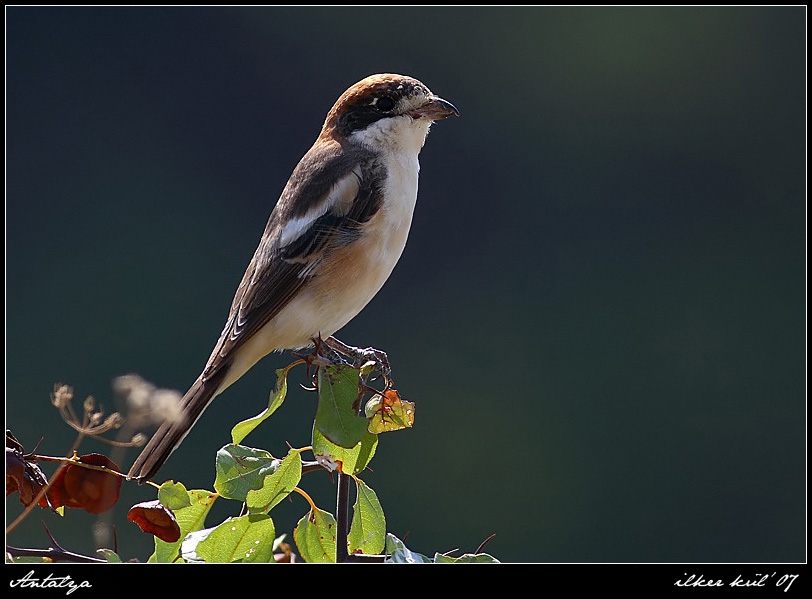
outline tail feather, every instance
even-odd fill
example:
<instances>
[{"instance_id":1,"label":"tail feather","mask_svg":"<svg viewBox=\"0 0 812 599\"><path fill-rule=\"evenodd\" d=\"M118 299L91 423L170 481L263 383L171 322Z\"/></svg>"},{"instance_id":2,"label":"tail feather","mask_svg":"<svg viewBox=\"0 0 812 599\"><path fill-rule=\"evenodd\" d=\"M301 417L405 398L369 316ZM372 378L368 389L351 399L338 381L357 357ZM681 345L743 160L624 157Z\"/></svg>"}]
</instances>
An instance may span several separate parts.
<instances>
[{"instance_id":1,"label":"tail feather","mask_svg":"<svg viewBox=\"0 0 812 599\"><path fill-rule=\"evenodd\" d=\"M127 479L133 479L143 482L152 478L157 472L175 449L182 441L200 416L217 394L222 381L221 375L204 381L201 375L182 398L179 407L180 416L178 420L164 422L158 429L136 459L127 475Z\"/></svg>"}]
</instances>

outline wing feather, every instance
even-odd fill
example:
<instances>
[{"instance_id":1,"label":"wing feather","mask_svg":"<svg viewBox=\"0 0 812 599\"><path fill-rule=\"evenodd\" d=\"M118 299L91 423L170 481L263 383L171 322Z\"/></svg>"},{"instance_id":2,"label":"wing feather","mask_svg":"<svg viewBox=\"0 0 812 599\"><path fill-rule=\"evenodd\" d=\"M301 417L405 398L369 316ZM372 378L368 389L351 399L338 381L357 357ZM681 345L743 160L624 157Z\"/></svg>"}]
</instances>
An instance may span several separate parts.
<instances>
[{"instance_id":1,"label":"wing feather","mask_svg":"<svg viewBox=\"0 0 812 599\"><path fill-rule=\"evenodd\" d=\"M365 150L346 151L337 144L318 144L307 153L294 171L269 219L262 238L235 294L226 324L203 373L203 380L211 378L224 366L230 364L234 351L278 314L296 295L312 276L316 276L318 266L334 250L352 242L360 236L362 226L380 209L382 197L380 165L372 153Z\"/></svg>"}]
</instances>

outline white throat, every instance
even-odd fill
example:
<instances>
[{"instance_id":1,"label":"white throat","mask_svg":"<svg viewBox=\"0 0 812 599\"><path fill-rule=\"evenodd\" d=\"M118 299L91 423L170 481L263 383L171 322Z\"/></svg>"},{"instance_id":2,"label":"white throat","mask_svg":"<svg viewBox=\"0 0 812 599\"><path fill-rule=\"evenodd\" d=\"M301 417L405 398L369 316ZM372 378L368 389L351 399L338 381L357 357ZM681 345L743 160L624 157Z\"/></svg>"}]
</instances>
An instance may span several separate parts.
<instances>
[{"instance_id":1,"label":"white throat","mask_svg":"<svg viewBox=\"0 0 812 599\"><path fill-rule=\"evenodd\" d=\"M404 115L395 117L382 118L361 131L354 132L349 136L350 141L356 142L373 151L411 156L417 157L425 142L432 121L428 119L420 119L416 120L409 116Z\"/></svg>"}]
</instances>

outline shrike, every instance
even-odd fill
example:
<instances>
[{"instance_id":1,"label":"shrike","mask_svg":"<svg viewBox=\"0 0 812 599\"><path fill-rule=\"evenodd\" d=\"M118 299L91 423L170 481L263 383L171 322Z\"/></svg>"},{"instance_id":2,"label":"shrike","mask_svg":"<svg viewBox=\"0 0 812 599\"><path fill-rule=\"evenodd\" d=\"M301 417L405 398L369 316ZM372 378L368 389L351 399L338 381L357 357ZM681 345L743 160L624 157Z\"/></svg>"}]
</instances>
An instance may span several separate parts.
<instances>
[{"instance_id":1,"label":"shrike","mask_svg":"<svg viewBox=\"0 0 812 599\"><path fill-rule=\"evenodd\" d=\"M327 115L319 136L294 170L270 216L259 245L237 289L226 324L203 371L180 402L181 418L161 425L135 461L127 477L141 481L151 479L183 439L212 400L242 376L263 357L276 350L299 349L312 345L315 338L328 338L355 317L381 288L404 250L417 197L419 165L418 156L433 122L459 113L455 107L414 78L393 74L376 74L361 80L342 94Z\"/></svg>"}]
</instances>

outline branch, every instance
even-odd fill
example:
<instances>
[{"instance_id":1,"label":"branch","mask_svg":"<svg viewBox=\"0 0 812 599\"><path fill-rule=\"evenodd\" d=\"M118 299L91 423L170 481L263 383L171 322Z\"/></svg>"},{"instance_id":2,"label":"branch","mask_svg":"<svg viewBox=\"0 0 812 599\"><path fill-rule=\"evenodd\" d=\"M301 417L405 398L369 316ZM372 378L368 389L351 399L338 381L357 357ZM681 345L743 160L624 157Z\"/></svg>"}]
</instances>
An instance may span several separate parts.
<instances>
[{"instance_id":1,"label":"branch","mask_svg":"<svg viewBox=\"0 0 812 599\"><path fill-rule=\"evenodd\" d=\"M74 553L63 548L59 544L51 533L44 521L43 526L54 547L47 549L37 549L19 548L6 545L6 553L14 557L37 557L54 561L67 561L85 563L107 563L107 560Z\"/></svg>"},{"instance_id":2,"label":"branch","mask_svg":"<svg viewBox=\"0 0 812 599\"><path fill-rule=\"evenodd\" d=\"M86 556L61 549L54 548L44 549L32 549L12 547L7 545L5 551L13 557L37 557L54 561L66 561L86 563L107 563L107 560Z\"/></svg>"}]
</instances>

